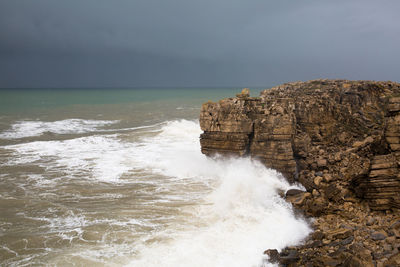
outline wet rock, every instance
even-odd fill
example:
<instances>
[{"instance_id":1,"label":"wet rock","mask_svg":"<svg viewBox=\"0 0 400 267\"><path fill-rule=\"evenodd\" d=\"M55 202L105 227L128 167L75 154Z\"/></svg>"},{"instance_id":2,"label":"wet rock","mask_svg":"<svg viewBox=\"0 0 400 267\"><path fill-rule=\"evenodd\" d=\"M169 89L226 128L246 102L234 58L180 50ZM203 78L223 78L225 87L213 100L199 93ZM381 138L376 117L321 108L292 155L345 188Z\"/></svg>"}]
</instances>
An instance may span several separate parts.
<instances>
[{"instance_id":1,"label":"wet rock","mask_svg":"<svg viewBox=\"0 0 400 267\"><path fill-rule=\"evenodd\" d=\"M332 201L337 202L344 197L339 193L346 188L355 191L359 197L367 200L371 210L385 210L400 207L400 180L396 178L399 173L398 164L400 157L400 110L394 107L400 106L399 96L393 97L400 93L400 84L391 82L351 81L339 80L318 80L314 81L288 83L263 91L259 97L249 97L248 88L234 98L225 99L216 103L208 102L202 105L200 117L200 125L203 132L200 139L202 152L208 156L216 153L241 156L248 155L261 161L267 166L279 170L290 181L299 180L310 192L315 189ZM317 172L309 176L299 175L303 170ZM323 175L323 171L328 171L330 175ZM327 186L318 177L322 177Z\"/></svg>"},{"instance_id":2,"label":"wet rock","mask_svg":"<svg viewBox=\"0 0 400 267\"><path fill-rule=\"evenodd\" d=\"M286 193L286 197L297 196L304 193L306 192L298 189L289 189Z\"/></svg>"},{"instance_id":3,"label":"wet rock","mask_svg":"<svg viewBox=\"0 0 400 267\"><path fill-rule=\"evenodd\" d=\"M279 261L280 265L287 266L285 265L289 265L295 263L299 260L299 255L297 251L292 249L288 249L290 250L284 250L280 253L280 257Z\"/></svg>"},{"instance_id":4,"label":"wet rock","mask_svg":"<svg viewBox=\"0 0 400 267\"><path fill-rule=\"evenodd\" d=\"M210 156L216 154L242 156L249 156L260 161L268 167L278 170L291 182L301 183L308 192L294 189L279 193L297 209L301 210L305 216L314 217L313 227L317 230L301 245L295 249L285 249L279 256L280 265L293 266L390 266L400 266L397 257L400 246L400 178L400 87L399 83L383 82L335 80L317 80L313 81L288 83L264 91L257 97L251 97L246 89L235 97L222 100L216 103L208 102L202 105L200 117L200 125L203 132L200 137L201 151ZM269 257L277 259L276 250Z\"/></svg>"},{"instance_id":5,"label":"wet rock","mask_svg":"<svg viewBox=\"0 0 400 267\"><path fill-rule=\"evenodd\" d=\"M303 206L307 198L311 197L310 193L295 189L292 189L287 191L285 196L286 200L290 202L297 207L299 207Z\"/></svg>"},{"instance_id":6,"label":"wet rock","mask_svg":"<svg viewBox=\"0 0 400 267\"><path fill-rule=\"evenodd\" d=\"M278 251L275 249L269 249L265 251L264 250L264 254L268 256L269 262L274 263L278 263L280 259L280 255Z\"/></svg>"}]
</instances>

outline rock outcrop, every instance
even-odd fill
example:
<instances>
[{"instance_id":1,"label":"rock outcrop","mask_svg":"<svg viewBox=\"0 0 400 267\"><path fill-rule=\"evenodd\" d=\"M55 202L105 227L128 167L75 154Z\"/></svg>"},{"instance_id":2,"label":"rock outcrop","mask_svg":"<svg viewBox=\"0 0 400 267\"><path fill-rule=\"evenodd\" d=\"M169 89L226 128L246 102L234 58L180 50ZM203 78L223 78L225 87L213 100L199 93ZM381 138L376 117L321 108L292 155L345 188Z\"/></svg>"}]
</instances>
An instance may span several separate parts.
<instances>
[{"instance_id":1,"label":"rock outcrop","mask_svg":"<svg viewBox=\"0 0 400 267\"><path fill-rule=\"evenodd\" d=\"M233 98L224 99L215 104L210 102L203 104L200 116L200 126L204 132L200 138L202 152L207 155L219 154L243 156L247 155L260 160L268 167L278 170L291 182L299 182L306 188L306 192L292 190L286 193L286 199L307 216L317 218L314 222L315 233L306 240L304 245L296 248L288 248L278 255L274 249L265 253L283 266L396 266L400 261L399 251L400 247L400 170L400 83L390 82L332 80L317 80L313 81L288 83L264 91L257 97L250 97L247 90Z\"/></svg>"},{"instance_id":2,"label":"rock outcrop","mask_svg":"<svg viewBox=\"0 0 400 267\"><path fill-rule=\"evenodd\" d=\"M238 155L249 155L262 161L267 166L278 170L290 181L297 181L304 185L310 193L315 189L329 201L338 201L349 196L348 189L356 192L357 196L368 201L371 208L377 210L384 210L400 207L400 181L398 165L400 161L400 96L400 84L391 82L354 81L337 80L314 80L316 81L288 83L263 91L259 97L251 97L247 94L240 94L233 98L224 99L216 103L209 102L202 105L200 117L200 124L203 131L200 140L203 153L209 155L216 153Z\"/></svg>"}]
</instances>

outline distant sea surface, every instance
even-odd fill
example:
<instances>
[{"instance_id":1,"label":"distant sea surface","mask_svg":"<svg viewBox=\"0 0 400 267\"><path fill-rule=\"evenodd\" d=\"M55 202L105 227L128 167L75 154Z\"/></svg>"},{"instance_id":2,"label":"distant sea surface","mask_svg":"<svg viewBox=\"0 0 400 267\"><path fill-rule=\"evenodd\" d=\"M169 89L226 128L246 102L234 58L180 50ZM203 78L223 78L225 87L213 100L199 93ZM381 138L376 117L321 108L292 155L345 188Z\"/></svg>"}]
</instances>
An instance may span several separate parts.
<instances>
[{"instance_id":1,"label":"distant sea surface","mask_svg":"<svg viewBox=\"0 0 400 267\"><path fill-rule=\"evenodd\" d=\"M201 104L209 100L216 101L239 93L241 88L189 88L185 89L161 88L135 89L0 89L0 266L184 266L268 266L263 255L265 249L298 244L310 231L306 221L294 216L290 206L278 195L278 191L292 188L280 174L249 158L208 158L200 153L199 136L201 132L198 121ZM257 96L262 89L252 89L252 95Z\"/></svg>"}]
</instances>

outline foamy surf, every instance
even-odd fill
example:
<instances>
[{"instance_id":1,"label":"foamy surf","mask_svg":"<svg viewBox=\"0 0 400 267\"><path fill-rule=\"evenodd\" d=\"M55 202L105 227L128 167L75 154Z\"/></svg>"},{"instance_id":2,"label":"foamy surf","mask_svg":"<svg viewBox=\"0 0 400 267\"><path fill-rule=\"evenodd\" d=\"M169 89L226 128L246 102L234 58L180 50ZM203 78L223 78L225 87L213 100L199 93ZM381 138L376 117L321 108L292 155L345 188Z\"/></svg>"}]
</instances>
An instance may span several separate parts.
<instances>
[{"instance_id":1,"label":"foamy surf","mask_svg":"<svg viewBox=\"0 0 400 267\"><path fill-rule=\"evenodd\" d=\"M199 127L195 122L181 121L171 123L164 127L162 132L147 144L146 155L155 161L148 160L142 163L159 172L186 182L188 177L191 182L196 181L201 182L209 186L206 194L198 201L198 205L182 210L190 215L189 223L184 226L184 230L175 232L171 229L167 229L163 232L157 233L155 239L165 241L143 246L139 250L139 256L128 265L131 266L269 266L262 254L264 250L270 248L282 249L286 246L298 244L311 231L306 222L294 216L291 206L278 196L278 190L287 190L291 187L279 173L266 168L260 163L247 158L215 159L207 158L200 153L198 142ZM160 144L164 153L155 153Z\"/></svg>"},{"instance_id":2,"label":"foamy surf","mask_svg":"<svg viewBox=\"0 0 400 267\"><path fill-rule=\"evenodd\" d=\"M311 231L306 222L300 218L295 217L290 206L278 195L278 191L292 188L280 174L248 158L209 158L201 154L199 142L200 127L197 121L175 120L137 131L123 131L113 134L99 134L66 140L38 141L2 147L14 154L3 166L39 166L46 171L41 174L29 174L26 179L27 184L21 184L27 194L43 187L47 191L39 193L39 199L57 203L60 197L71 203L77 203L77 208L55 205L40 217L24 214L26 219L37 221L39 230L46 236L56 235L63 242L67 242L68 246L58 249L46 247L50 254L45 261L51 265L66 264L151 266L267 266L263 253L264 249L273 248L281 249L288 245L298 244ZM86 181L84 187L76 186L73 181ZM74 189L64 191L69 182Z\"/></svg>"},{"instance_id":3,"label":"foamy surf","mask_svg":"<svg viewBox=\"0 0 400 267\"><path fill-rule=\"evenodd\" d=\"M161 133L150 139L144 141L144 148L139 152L143 155L141 165L173 178L182 183L199 183L207 186L203 196L198 201L198 205L183 209L189 216L187 225L178 227L185 230L175 232L172 228L156 234L154 238L158 240L167 239L163 242L159 242L141 247L139 256L128 265L133 266L267 266L263 253L264 249L273 248L281 249L286 246L298 244L311 231L306 222L294 216L291 206L278 195L278 190L287 190L292 188L280 174L267 168L258 162L248 158L210 159L201 154L198 139L200 132L199 125L195 122L182 120L170 122L162 128Z\"/></svg>"},{"instance_id":4,"label":"foamy surf","mask_svg":"<svg viewBox=\"0 0 400 267\"><path fill-rule=\"evenodd\" d=\"M36 136L40 136L47 132L57 134L78 134L90 132L97 131L102 127L116 123L119 121L98 120L70 119L65 119L67 120L62 120L50 122L42 121L19 121L11 125L11 128L1 133L0 134L0 138L5 139L16 139Z\"/></svg>"}]
</instances>

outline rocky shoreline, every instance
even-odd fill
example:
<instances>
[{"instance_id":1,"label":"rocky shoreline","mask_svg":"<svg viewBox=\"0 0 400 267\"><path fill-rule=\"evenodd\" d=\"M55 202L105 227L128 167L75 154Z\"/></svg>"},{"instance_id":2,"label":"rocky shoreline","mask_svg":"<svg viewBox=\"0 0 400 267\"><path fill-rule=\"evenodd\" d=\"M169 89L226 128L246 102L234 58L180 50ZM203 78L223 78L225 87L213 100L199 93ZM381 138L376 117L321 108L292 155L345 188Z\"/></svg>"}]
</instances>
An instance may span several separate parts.
<instances>
[{"instance_id":1,"label":"rocky shoreline","mask_svg":"<svg viewBox=\"0 0 400 267\"><path fill-rule=\"evenodd\" d=\"M301 183L307 191L291 190L284 193L287 200L307 217L315 218L313 222L314 232L301 246L288 248L279 253L272 248L265 251L271 262L275 262L282 266L400 266L400 171L400 83L389 82L332 80L313 80L315 81L287 83L264 91L257 97L250 97L249 92L244 90L235 97L221 100L217 103L208 102L202 105L200 117L200 126L204 132L200 138L202 152L207 155L222 154L242 156L247 155L258 159L267 166L278 170L291 182Z\"/></svg>"}]
</instances>

